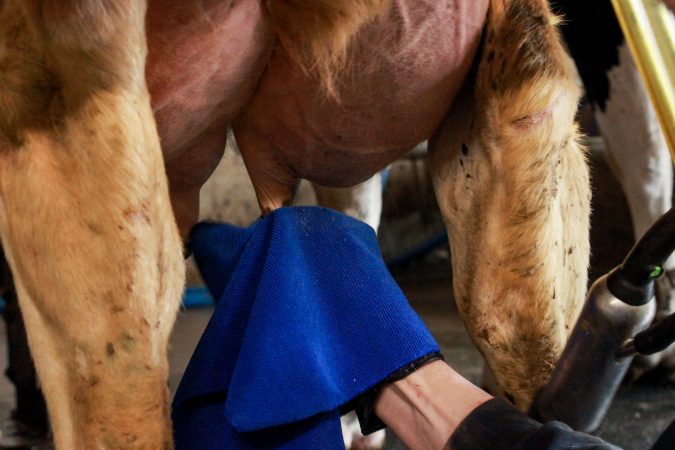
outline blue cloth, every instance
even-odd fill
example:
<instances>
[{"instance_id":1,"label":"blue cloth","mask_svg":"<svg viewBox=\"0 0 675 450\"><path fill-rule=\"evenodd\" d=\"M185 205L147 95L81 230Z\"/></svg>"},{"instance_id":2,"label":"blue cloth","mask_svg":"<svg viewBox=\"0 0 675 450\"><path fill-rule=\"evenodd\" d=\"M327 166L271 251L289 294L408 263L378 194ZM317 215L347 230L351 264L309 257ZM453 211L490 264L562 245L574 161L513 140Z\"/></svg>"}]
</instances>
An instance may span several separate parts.
<instances>
[{"instance_id":1,"label":"blue cloth","mask_svg":"<svg viewBox=\"0 0 675 450\"><path fill-rule=\"evenodd\" d=\"M247 228L218 224L199 224L191 234L191 248L205 281L217 303L215 311L193 355L176 394L173 406L174 434L177 449L343 449L338 409L406 364L438 350L438 346L387 270L382 260L374 231L368 225L331 210L315 207L280 208Z\"/></svg>"}]
</instances>

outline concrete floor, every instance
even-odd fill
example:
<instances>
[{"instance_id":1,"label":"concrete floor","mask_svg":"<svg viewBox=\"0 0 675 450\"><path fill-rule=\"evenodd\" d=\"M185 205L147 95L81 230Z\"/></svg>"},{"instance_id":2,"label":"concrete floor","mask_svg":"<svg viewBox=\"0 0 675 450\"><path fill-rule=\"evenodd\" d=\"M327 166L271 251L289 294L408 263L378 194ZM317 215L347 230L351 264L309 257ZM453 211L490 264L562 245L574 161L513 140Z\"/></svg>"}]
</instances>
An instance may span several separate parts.
<instances>
[{"instance_id":1,"label":"concrete floor","mask_svg":"<svg viewBox=\"0 0 675 450\"><path fill-rule=\"evenodd\" d=\"M431 259L414 265L396 274L413 307L418 311L442 347L449 364L474 383L478 383L482 370L482 360L465 331L452 300L448 257L442 253ZM675 389L671 386L623 386L599 433L609 441L626 449L636 450L647 449L669 422L675 419ZM592 234L593 249L592 276L600 275L618 263L631 246L632 234L627 218L626 207L617 184L597 157L592 160L594 167L594 222ZM181 311L172 340L170 357L171 363L170 388L175 390L194 347L211 314L211 307ZM13 391L6 378L0 376L0 417L6 417L11 410L13 402ZM389 435L385 448L389 450L400 450L405 448L393 435ZM0 320L0 354L5 354L4 324Z\"/></svg>"}]
</instances>

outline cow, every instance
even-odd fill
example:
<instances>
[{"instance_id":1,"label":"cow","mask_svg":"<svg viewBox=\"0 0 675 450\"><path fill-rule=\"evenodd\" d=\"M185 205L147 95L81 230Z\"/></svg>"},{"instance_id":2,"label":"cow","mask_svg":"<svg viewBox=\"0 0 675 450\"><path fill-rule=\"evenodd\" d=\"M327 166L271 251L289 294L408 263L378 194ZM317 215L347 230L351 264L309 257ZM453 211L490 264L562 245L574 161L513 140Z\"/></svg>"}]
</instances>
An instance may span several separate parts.
<instances>
[{"instance_id":1,"label":"cow","mask_svg":"<svg viewBox=\"0 0 675 450\"><path fill-rule=\"evenodd\" d=\"M128 0L1 0L0 5L0 235L14 277L29 340L48 405L57 448L172 448L167 387L167 342L180 300L184 278L183 247L197 216L199 189L220 159L229 127L233 129L263 214L288 204L301 177L324 186L345 187L364 181L420 141L430 139L430 163L437 198L451 239L455 291L460 313L505 396L524 410L552 371L583 302L588 260L589 177L574 118L580 91L546 0Z\"/></svg>"}]
</instances>

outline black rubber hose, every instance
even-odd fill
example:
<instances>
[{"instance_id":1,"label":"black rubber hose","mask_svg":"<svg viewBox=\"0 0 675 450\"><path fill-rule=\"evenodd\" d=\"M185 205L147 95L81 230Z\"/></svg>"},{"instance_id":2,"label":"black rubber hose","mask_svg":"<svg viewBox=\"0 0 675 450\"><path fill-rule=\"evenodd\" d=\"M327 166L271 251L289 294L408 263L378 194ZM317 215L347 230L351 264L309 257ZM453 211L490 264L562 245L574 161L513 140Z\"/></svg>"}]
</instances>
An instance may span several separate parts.
<instances>
[{"instance_id":1,"label":"black rubber hose","mask_svg":"<svg viewBox=\"0 0 675 450\"><path fill-rule=\"evenodd\" d=\"M633 340L633 345L636 351L643 355L649 355L663 350L675 341L675 313L674 313L655 323L645 330L637 334Z\"/></svg>"},{"instance_id":2,"label":"black rubber hose","mask_svg":"<svg viewBox=\"0 0 675 450\"><path fill-rule=\"evenodd\" d=\"M630 282L634 284L644 284L650 280L650 275L657 266L662 266L675 249L675 209L671 208L668 212L657 221L645 234L632 249L624 261L622 269L623 276Z\"/></svg>"},{"instance_id":3,"label":"black rubber hose","mask_svg":"<svg viewBox=\"0 0 675 450\"><path fill-rule=\"evenodd\" d=\"M608 277L608 286L611 292L618 298L631 305L639 305L646 304L651 298L653 294L653 279L663 272L662 266L675 249L675 207L671 209L657 221L634 246L622 264Z\"/></svg>"},{"instance_id":4,"label":"black rubber hose","mask_svg":"<svg viewBox=\"0 0 675 450\"><path fill-rule=\"evenodd\" d=\"M672 450L675 446L675 419L660 436L657 441L649 450Z\"/></svg>"}]
</instances>

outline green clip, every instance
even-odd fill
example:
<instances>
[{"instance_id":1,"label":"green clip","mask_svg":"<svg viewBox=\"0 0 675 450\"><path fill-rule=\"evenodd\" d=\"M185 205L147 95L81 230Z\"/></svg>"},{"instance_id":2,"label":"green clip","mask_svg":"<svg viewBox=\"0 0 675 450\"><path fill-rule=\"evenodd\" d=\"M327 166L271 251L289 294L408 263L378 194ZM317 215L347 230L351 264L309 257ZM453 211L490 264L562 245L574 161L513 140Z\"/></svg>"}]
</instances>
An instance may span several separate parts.
<instances>
[{"instance_id":1,"label":"green clip","mask_svg":"<svg viewBox=\"0 0 675 450\"><path fill-rule=\"evenodd\" d=\"M658 265L652 270L653 271L649 274L649 278L651 279L655 279L659 277L663 274L664 271L662 266Z\"/></svg>"}]
</instances>

